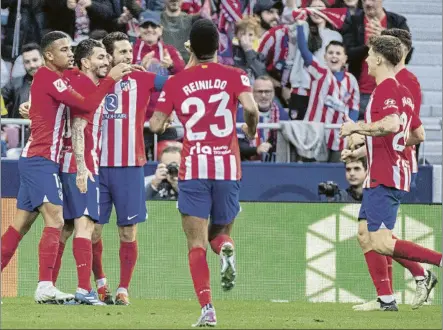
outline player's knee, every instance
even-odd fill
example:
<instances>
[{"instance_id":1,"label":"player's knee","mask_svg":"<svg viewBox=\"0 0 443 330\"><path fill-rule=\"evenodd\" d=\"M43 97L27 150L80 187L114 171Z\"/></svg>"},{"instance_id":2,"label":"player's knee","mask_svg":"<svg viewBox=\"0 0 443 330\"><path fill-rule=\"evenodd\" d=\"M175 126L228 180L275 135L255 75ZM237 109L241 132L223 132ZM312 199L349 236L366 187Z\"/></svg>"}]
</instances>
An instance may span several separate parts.
<instances>
[{"instance_id":1,"label":"player's knee","mask_svg":"<svg viewBox=\"0 0 443 330\"><path fill-rule=\"evenodd\" d=\"M74 226L73 223L65 223L63 227L60 239L60 242L65 243L66 243L69 238L72 234L74 230Z\"/></svg>"},{"instance_id":2,"label":"player's knee","mask_svg":"<svg viewBox=\"0 0 443 330\"><path fill-rule=\"evenodd\" d=\"M120 240L124 242L132 242L136 240L136 225L131 225L129 226L123 226L119 227L119 232Z\"/></svg>"},{"instance_id":3,"label":"player's knee","mask_svg":"<svg viewBox=\"0 0 443 330\"><path fill-rule=\"evenodd\" d=\"M389 255L389 253L388 242L380 238L372 238L371 241L372 249L376 252L383 255Z\"/></svg>"},{"instance_id":4,"label":"player's knee","mask_svg":"<svg viewBox=\"0 0 443 330\"><path fill-rule=\"evenodd\" d=\"M43 216L45 224L45 226L50 227L56 228L62 231L63 225L64 227L63 211L62 207L57 205L53 205L48 203L44 203L40 210Z\"/></svg>"},{"instance_id":5,"label":"player's knee","mask_svg":"<svg viewBox=\"0 0 443 330\"><path fill-rule=\"evenodd\" d=\"M366 231L361 231L359 230L357 238L358 241L360 246L363 250L365 250L371 247L371 241L369 235L370 234Z\"/></svg>"},{"instance_id":6,"label":"player's knee","mask_svg":"<svg viewBox=\"0 0 443 330\"><path fill-rule=\"evenodd\" d=\"M75 220L75 237L77 237L91 239L93 234L94 228L94 223L90 218L86 216L83 216L78 219Z\"/></svg>"}]
</instances>

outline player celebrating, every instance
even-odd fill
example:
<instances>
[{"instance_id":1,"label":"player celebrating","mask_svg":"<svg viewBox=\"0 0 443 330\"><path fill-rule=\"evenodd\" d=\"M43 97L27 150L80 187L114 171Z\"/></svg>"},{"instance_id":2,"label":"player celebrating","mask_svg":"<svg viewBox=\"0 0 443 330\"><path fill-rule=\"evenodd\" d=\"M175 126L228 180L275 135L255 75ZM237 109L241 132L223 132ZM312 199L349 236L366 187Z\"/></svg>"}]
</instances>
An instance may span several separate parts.
<instances>
[{"instance_id":1,"label":"player celebrating","mask_svg":"<svg viewBox=\"0 0 443 330\"><path fill-rule=\"evenodd\" d=\"M391 36L382 36L370 39L370 48L367 60L370 75L375 77L377 86L372 94L365 117L365 122L354 123L350 121L342 125L341 136L348 136L354 133L366 135L366 146L368 158L369 170L364 184L363 199L360 211L359 218L367 221L371 251L366 251L365 256L371 276L376 287L381 309L388 311L398 311L388 276L388 268L386 255L409 260L427 263L441 266L442 254L411 242L397 239L392 237L392 230L395 224L398 208L402 198L410 188L410 156L405 150L407 145L416 142L408 138L410 129L415 132L422 126L417 116L413 113L414 105L411 94L406 88L402 88L395 79L395 68L401 60L403 55L400 40Z\"/></svg>"},{"instance_id":2,"label":"player celebrating","mask_svg":"<svg viewBox=\"0 0 443 330\"><path fill-rule=\"evenodd\" d=\"M190 34L191 62L195 61L195 65L179 73L168 80L159 98L156 111L150 121L150 127L152 131L159 134L163 132L169 117L174 109L185 130L181 164L179 171L179 187L178 208L182 215L182 225L187 238L189 265L195 291L202 309L200 318L194 326L216 326L216 316L211 297L210 276L206 256L206 248L209 241L213 251L221 256L221 281L223 290L230 290L234 286L236 274L234 255L234 244L230 235L234 219L239 211L239 193L241 173L239 149L235 126L236 111L238 100L244 107L246 124L243 129L250 138L255 136L258 119L258 108L254 102L248 76L241 70L215 63L218 46L218 34L216 26L208 19L200 19L193 24ZM208 229L207 219L212 218Z\"/></svg>"},{"instance_id":3,"label":"player celebrating","mask_svg":"<svg viewBox=\"0 0 443 330\"><path fill-rule=\"evenodd\" d=\"M396 75L396 79L399 83L407 88L412 95L414 103L414 112L418 117L420 113L421 97L421 92L420 85L415 75L406 69L405 64L406 58L412 47L412 39L409 31L398 29L388 29L383 31L381 35L390 35L396 37L401 41L403 54L402 59L395 69ZM416 292L412 304L413 309L419 308L428 298L430 293L437 283L437 278L430 270L426 270L417 262L407 260L399 258L395 258L396 261L409 270L416 282ZM418 166L415 151L415 144L405 149L408 153L412 164L411 187L414 186L418 170ZM369 242L369 234L367 230L367 226L366 221L359 221L359 242L364 252L366 252L366 247ZM379 309L380 305L377 300L373 300L366 303L353 306L353 309L359 311L367 311ZM387 256L388 270L389 279L391 284L391 289L393 288L392 275L392 257ZM424 136L424 130L421 125L416 135ZM413 136L416 133L412 132Z\"/></svg>"},{"instance_id":4,"label":"player celebrating","mask_svg":"<svg viewBox=\"0 0 443 330\"><path fill-rule=\"evenodd\" d=\"M81 112L78 108L72 107L69 110L65 133L64 145L61 156L60 167L64 199L63 212L65 223L61 236L57 261L54 268L53 277L54 284L57 278L61 264L61 260L66 242L75 228L75 236L73 242L73 252L77 268L78 285L74 300L80 303L90 305L105 305L97 297L96 293L91 288L90 277L92 266L92 245L91 240L95 222L99 221L99 179L98 175L103 107L101 104L96 110L86 114ZM69 75L70 84L82 95L87 94L89 90L93 90L107 74L109 63L104 46L96 40L88 39L80 42L76 48L74 57L76 65L84 74L78 72Z\"/></svg>"},{"instance_id":5,"label":"player celebrating","mask_svg":"<svg viewBox=\"0 0 443 330\"><path fill-rule=\"evenodd\" d=\"M95 226L92 240L93 246L93 270L98 289L99 298L108 303L112 303L112 297L108 288L102 264L102 251L103 247L101 238L103 225L109 222L113 203L117 214L117 222L120 239L120 281L116 295L115 304L122 305L129 305L128 294L128 288L135 266L138 254L136 237L137 223L144 222L147 216L146 203L146 194L144 186L144 166L146 159L143 132L144 127L145 113L152 91L161 89L167 77L157 75L147 72L134 72L113 85L105 99L104 105L102 139L102 147L99 172L100 180L100 220ZM102 40L111 59L111 66L117 66L122 63L131 64L133 56L132 47L126 34L119 32L112 32Z\"/></svg>"},{"instance_id":6,"label":"player celebrating","mask_svg":"<svg viewBox=\"0 0 443 330\"><path fill-rule=\"evenodd\" d=\"M17 212L13 225L9 227L2 237L2 270L6 266L16 250L21 239L27 232L39 213L42 213L45 225L39 245L39 281L35 295L36 302L43 303L57 303L71 300L75 296L60 292L53 284L52 274L59 246L60 231L63 225L62 194L59 176L59 157L62 146L62 139L66 106L73 106L87 112L97 108L109 87L118 79L131 70L130 65L123 65L115 70L111 76L104 79L101 87L90 91L86 97L81 96L72 89L67 80L63 78L63 72L72 66L73 58L70 39L64 32L54 31L47 34L42 38L41 45L46 64L35 74L30 93L30 103L29 118L31 122L31 135L19 159L20 185L17 201Z\"/></svg>"}]
</instances>

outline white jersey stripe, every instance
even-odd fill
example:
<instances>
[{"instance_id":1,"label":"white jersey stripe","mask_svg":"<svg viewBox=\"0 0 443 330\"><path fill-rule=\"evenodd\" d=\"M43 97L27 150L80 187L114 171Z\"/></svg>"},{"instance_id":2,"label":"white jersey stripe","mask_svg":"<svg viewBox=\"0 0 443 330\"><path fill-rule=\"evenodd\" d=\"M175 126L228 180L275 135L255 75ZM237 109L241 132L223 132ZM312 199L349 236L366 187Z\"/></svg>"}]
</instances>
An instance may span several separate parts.
<instances>
[{"instance_id":1,"label":"white jersey stripe","mask_svg":"<svg viewBox=\"0 0 443 330\"><path fill-rule=\"evenodd\" d=\"M100 123L100 117L102 116L101 109L101 108L99 108L94 115L93 122L93 129L92 133L93 141L93 149L91 150L91 154L93 159L94 165L94 172L98 174L99 166L99 156L97 153L97 151L99 147L100 141L99 143Z\"/></svg>"},{"instance_id":2,"label":"white jersey stripe","mask_svg":"<svg viewBox=\"0 0 443 330\"><path fill-rule=\"evenodd\" d=\"M401 189L401 184L400 179L401 181L400 174L400 158L399 160L398 158L397 163L394 167L393 165L393 179L395 184L395 188L397 189Z\"/></svg>"},{"instance_id":3,"label":"white jersey stripe","mask_svg":"<svg viewBox=\"0 0 443 330\"><path fill-rule=\"evenodd\" d=\"M65 154L64 152L63 167L62 172L65 173L69 173L69 169L71 165L72 152L66 152Z\"/></svg>"},{"instance_id":4,"label":"white jersey stripe","mask_svg":"<svg viewBox=\"0 0 443 330\"><path fill-rule=\"evenodd\" d=\"M58 157L62 147L62 140L59 135L64 112L65 106L62 102L57 109L57 110L55 122L54 129L52 137L52 144L50 148L50 154L51 160L58 163ZM69 107L67 110L67 116L69 116ZM58 154L57 152L57 146L59 146Z\"/></svg>"},{"instance_id":5,"label":"white jersey stripe","mask_svg":"<svg viewBox=\"0 0 443 330\"><path fill-rule=\"evenodd\" d=\"M215 170L215 179L218 180L224 180L225 171L224 170L224 163L223 156L214 156Z\"/></svg>"},{"instance_id":6,"label":"white jersey stripe","mask_svg":"<svg viewBox=\"0 0 443 330\"><path fill-rule=\"evenodd\" d=\"M114 125L114 166L122 166L122 160L123 132L123 120L115 120L109 121L108 119L108 125ZM115 91L118 97L118 106L116 114L123 114L122 98L121 81L116 84Z\"/></svg>"},{"instance_id":7,"label":"white jersey stripe","mask_svg":"<svg viewBox=\"0 0 443 330\"><path fill-rule=\"evenodd\" d=\"M192 177L192 156L186 156L185 159L185 180L190 180Z\"/></svg>"},{"instance_id":8,"label":"white jersey stripe","mask_svg":"<svg viewBox=\"0 0 443 330\"><path fill-rule=\"evenodd\" d=\"M201 154L199 155L198 156L198 177L201 179L207 179L208 177L208 162L207 155Z\"/></svg>"},{"instance_id":9,"label":"white jersey stripe","mask_svg":"<svg viewBox=\"0 0 443 330\"><path fill-rule=\"evenodd\" d=\"M109 132L108 134L110 122L108 121L103 121L102 128L102 135L99 141L101 147L100 162L100 166L107 166L108 164L108 138Z\"/></svg>"},{"instance_id":10,"label":"white jersey stripe","mask_svg":"<svg viewBox=\"0 0 443 330\"><path fill-rule=\"evenodd\" d=\"M129 111L128 118L129 122L128 139L128 164L135 164L136 160L135 158L136 152L135 148L136 134L136 128L137 106L137 81L134 79L128 79L129 83L130 81L131 88L129 92Z\"/></svg>"},{"instance_id":11,"label":"white jersey stripe","mask_svg":"<svg viewBox=\"0 0 443 330\"><path fill-rule=\"evenodd\" d=\"M235 155L231 155L229 156L230 164L230 172L231 180L237 180L237 164Z\"/></svg>"}]
</instances>

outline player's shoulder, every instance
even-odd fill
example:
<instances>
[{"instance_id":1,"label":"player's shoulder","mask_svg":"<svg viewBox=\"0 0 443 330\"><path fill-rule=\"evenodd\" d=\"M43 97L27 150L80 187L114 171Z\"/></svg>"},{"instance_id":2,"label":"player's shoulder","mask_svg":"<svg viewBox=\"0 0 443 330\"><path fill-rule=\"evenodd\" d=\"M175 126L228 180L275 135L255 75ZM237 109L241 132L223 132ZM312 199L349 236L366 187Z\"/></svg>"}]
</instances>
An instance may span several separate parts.
<instances>
[{"instance_id":1,"label":"player's shoulder","mask_svg":"<svg viewBox=\"0 0 443 330\"><path fill-rule=\"evenodd\" d=\"M59 78L61 78L61 76L54 71L51 70L45 66L43 66L39 68L35 74L33 80L38 80L42 82L52 83L53 82Z\"/></svg>"},{"instance_id":2,"label":"player's shoulder","mask_svg":"<svg viewBox=\"0 0 443 330\"><path fill-rule=\"evenodd\" d=\"M151 72L139 71L132 71L128 76L129 79L133 79L137 81L143 81L150 80L154 81L156 74Z\"/></svg>"}]
</instances>

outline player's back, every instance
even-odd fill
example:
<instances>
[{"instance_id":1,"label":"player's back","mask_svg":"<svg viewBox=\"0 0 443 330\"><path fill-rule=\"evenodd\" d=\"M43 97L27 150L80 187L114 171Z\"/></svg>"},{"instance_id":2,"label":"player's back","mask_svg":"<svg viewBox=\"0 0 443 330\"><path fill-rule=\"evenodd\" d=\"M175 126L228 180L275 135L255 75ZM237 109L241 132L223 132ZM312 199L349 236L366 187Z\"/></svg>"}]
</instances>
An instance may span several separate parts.
<instances>
[{"instance_id":1,"label":"player's back","mask_svg":"<svg viewBox=\"0 0 443 330\"><path fill-rule=\"evenodd\" d=\"M185 133L179 177L181 180L196 179L237 180L241 178L240 158L238 142L235 126L239 95L243 92L250 91L249 79L242 70L214 63L208 63L192 67L172 77L173 95L168 95L169 91L161 94L159 99L171 97L177 116L185 129Z\"/></svg>"},{"instance_id":2,"label":"player's back","mask_svg":"<svg viewBox=\"0 0 443 330\"><path fill-rule=\"evenodd\" d=\"M55 162L59 162L59 156L62 145L62 137L65 119L65 105L55 99L50 95L50 91L54 89L60 93L67 89L67 84L64 78L55 72L44 66L39 69L34 76L30 91L30 107L29 114L31 134L29 139L22 153L22 157L31 157L38 156L43 157Z\"/></svg>"},{"instance_id":3,"label":"player's back","mask_svg":"<svg viewBox=\"0 0 443 330\"><path fill-rule=\"evenodd\" d=\"M369 171L364 184L365 188L375 187L381 184L398 189L409 191L410 187L410 157L405 150L405 146L411 123L413 103L411 95L407 89L402 87L395 79L387 79L378 85L372 94L365 115L365 119L367 123L377 122L390 115L397 114L400 118L400 127L398 132L385 135L386 136L367 136L368 163Z\"/></svg>"}]
</instances>

